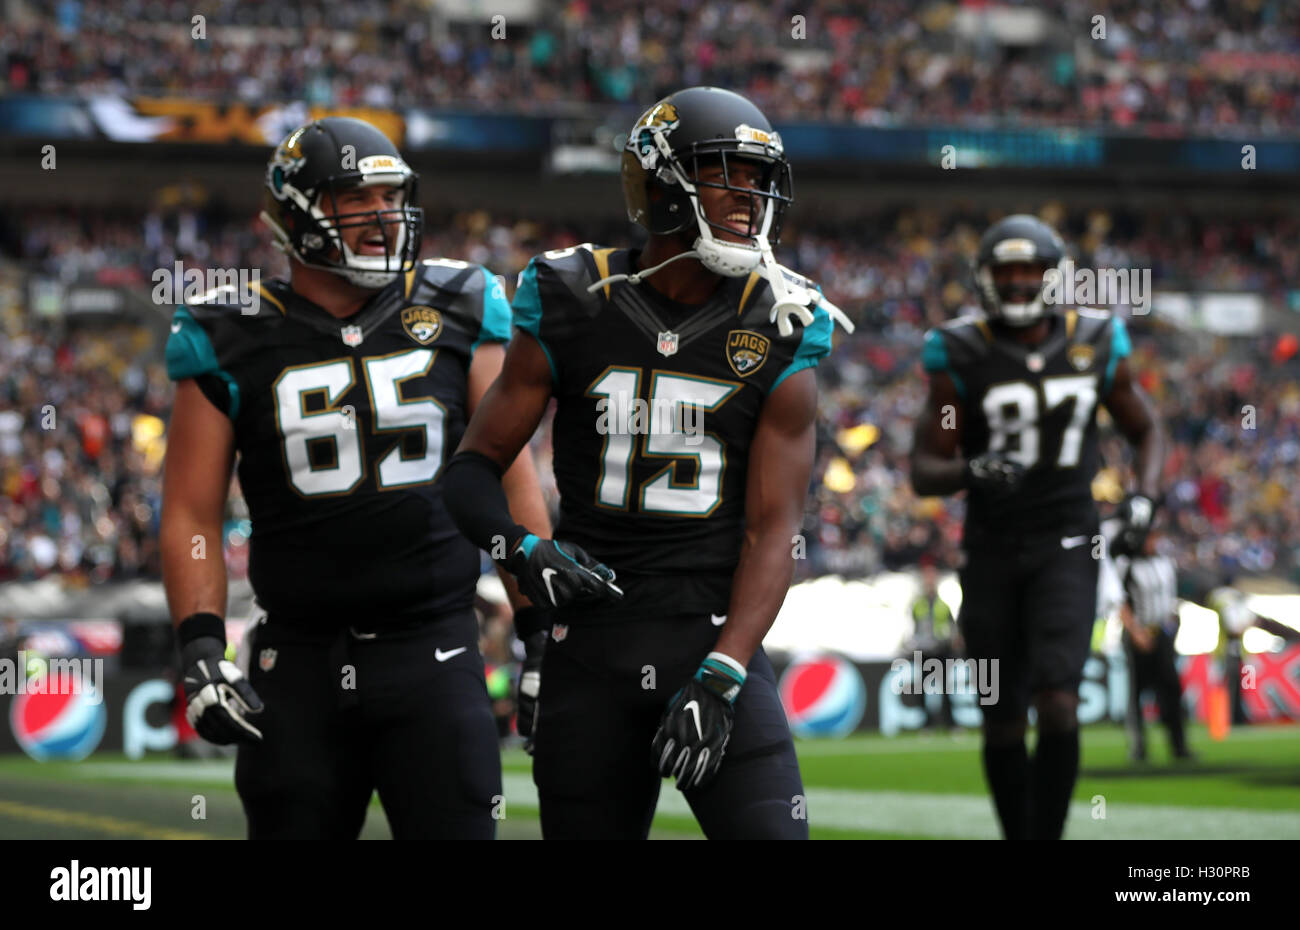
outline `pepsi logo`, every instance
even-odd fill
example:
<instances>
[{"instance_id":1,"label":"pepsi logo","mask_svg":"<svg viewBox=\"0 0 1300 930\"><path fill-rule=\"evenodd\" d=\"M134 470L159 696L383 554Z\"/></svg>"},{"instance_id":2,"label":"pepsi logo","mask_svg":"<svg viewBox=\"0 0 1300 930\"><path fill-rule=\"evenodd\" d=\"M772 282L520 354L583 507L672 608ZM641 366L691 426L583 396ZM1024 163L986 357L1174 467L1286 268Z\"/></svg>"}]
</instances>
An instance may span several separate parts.
<instances>
[{"instance_id":1,"label":"pepsi logo","mask_svg":"<svg viewBox=\"0 0 1300 930\"><path fill-rule=\"evenodd\" d=\"M796 661L785 670L780 679L779 692L792 732L799 737L819 737L842 738L855 730L863 718L866 707L866 689L860 673L853 664L840 657L827 654Z\"/></svg>"},{"instance_id":2,"label":"pepsi logo","mask_svg":"<svg viewBox=\"0 0 1300 930\"><path fill-rule=\"evenodd\" d=\"M78 689L68 689L63 693L45 693L44 682L28 681L26 692L17 694L10 705L10 725L18 745L35 761L60 760L79 761L92 753L103 739L107 718L103 699L88 682Z\"/></svg>"}]
</instances>

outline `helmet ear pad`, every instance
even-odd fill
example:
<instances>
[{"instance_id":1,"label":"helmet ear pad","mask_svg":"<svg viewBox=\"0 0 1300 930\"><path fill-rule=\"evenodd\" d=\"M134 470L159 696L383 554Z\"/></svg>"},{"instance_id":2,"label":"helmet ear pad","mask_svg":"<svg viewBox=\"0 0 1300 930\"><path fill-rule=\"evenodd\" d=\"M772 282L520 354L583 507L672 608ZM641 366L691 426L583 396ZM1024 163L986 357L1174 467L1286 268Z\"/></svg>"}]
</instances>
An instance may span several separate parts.
<instances>
[{"instance_id":1,"label":"helmet ear pad","mask_svg":"<svg viewBox=\"0 0 1300 930\"><path fill-rule=\"evenodd\" d=\"M668 167L663 166L651 171L644 170L633 153L625 151L622 158L624 192L630 220L645 227L651 235L665 235L693 228L695 221L694 205L690 196L677 181Z\"/></svg>"}]
</instances>

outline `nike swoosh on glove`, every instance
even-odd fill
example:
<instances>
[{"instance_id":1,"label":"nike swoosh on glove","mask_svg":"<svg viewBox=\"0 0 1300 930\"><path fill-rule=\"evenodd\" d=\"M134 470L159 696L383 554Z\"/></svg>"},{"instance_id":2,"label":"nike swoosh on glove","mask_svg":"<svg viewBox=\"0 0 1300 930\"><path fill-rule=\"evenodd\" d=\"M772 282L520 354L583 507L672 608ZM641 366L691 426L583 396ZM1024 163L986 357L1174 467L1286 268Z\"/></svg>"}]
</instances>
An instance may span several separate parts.
<instances>
[{"instance_id":1,"label":"nike swoosh on glove","mask_svg":"<svg viewBox=\"0 0 1300 930\"><path fill-rule=\"evenodd\" d=\"M225 659L225 643L214 637L203 636L195 639L183 647L181 657L184 670L183 684L187 702L186 719L200 736L209 742L220 745L242 742L261 742L262 734L246 717L263 711L263 703L235 664Z\"/></svg>"},{"instance_id":2,"label":"nike swoosh on glove","mask_svg":"<svg viewBox=\"0 0 1300 930\"><path fill-rule=\"evenodd\" d=\"M578 546L528 534L517 544L506 565L517 579L520 589L534 604L553 608L578 603L620 599L624 594L614 583L615 571L592 558Z\"/></svg>"},{"instance_id":3,"label":"nike swoosh on glove","mask_svg":"<svg viewBox=\"0 0 1300 930\"><path fill-rule=\"evenodd\" d=\"M666 710L652 744L653 757L660 777L675 777L678 790L698 788L712 780L720 768L734 722L734 703L746 674L711 654L702 664L691 681L674 695Z\"/></svg>"}]
</instances>

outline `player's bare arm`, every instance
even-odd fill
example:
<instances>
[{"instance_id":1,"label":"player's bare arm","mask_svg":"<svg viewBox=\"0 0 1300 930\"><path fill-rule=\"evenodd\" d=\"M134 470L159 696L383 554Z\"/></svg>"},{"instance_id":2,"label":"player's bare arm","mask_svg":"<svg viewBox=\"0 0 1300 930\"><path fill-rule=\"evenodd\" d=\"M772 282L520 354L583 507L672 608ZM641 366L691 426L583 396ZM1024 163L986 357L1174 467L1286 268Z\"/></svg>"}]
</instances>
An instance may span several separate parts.
<instances>
[{"instance_id":1,"label":"player's bare arm","mask_svg":"<svg viewBox=\"0 0 1300 930\"><path fill-rule=\"evenodd\" d=\"M174 624L195 613L225 614L227 578L222 551L222 521L234 456L235 442L231 421L204 396L193 378L179 381L168 431L160 535L164 584ZM196 556L197 537L201 537L204 549L202 558Z\"/></svg>"},{"instance_id":2,"label":"player's bare arm","mask_svg":"<svg viewBox=\"0 0 1300 930\"><path fill-rule=\"evenodd\" d=\"M552 607L576 601L621 596L621 591L613 585L614 573L574 546L562 546L540 534L549 532L549 521L540 527L521 523L511 510L502 486L502 474L513 464L540 422L552 392L551 368L539 343L522 330L507 352L501 373L484 395L469 424L455 456L445 470L442 479L447 509L463 535L488 552L504 548L505 565L518 581L520 590L532 603Z\"/></svg>"},{"instance_id":3,"label":"player's bare arm","mask_svg":"<svg viewBox=\"0 0 1300 930\"><path fill-rule=\"evenodd\" d=\"M814 462L817 389L814 371L809 368L791 375L765 400L755 431L746 488L746 529L733 584L727 619L714 649L746 666L775 620L789 588L794 568L791 554L794 538L800 528Z\"/></svg>"},{"instance_id":4,"label":"player's bare arm","mask_svg":"<svg viewBox=\"0 0 1300 930\"><path fill-rule=\"evenodd\" d=\"M188 722L205 738L216 743L258 742L263 734L248 718L264 709L261 700L233 664L225 660L224 618L227 604L227 583L223 547L222 519L235 451L235 436L230 420L206 398L193 378L177 382L165 464L160 538L164 587L180 644Z\"/></svg>"},{"instance_id":5,"label":"player's bare arm","mask_svg":"<svg viewBox=\"0 0 1300 930\"><path fill-rule=\"evenodd\" d=\"M1132 378L1130 369L1126 360L1120 360L1116 367L1113 385L1104 403L1118 429L1135 448L1137 458L1136 469L1138 492L1153 500L1158 499L1165 454L1165 439L1163 429L1149 399Z\"/></svg>"},{"instance_id":6,"label":"player's bare arm","mask_svg":"<svg viewBox=\"0 0 1300 930\"><path fill-rule=\"evenodd\" d=\"M961 400L954 382L948 374L936 372L931 375L928 396L923 410L917 421L914 434L910 473L913 486L917 494L924 496L948 495L964 489L965 463L959 452L962 409Z\"/></svg>"},{"instance_id":7,"label":"player's bare arm","mask_svg":"<svg viewBox=\"0 0 1300 930\"><path fill-rule=\"evenodd\" d=\"M540 535L549 536L551 532L549 516L541 492L533 459L525 444L505 472L502 479L512 518L518 523L531 528ZM468 409L472 419L480 403L502 371L507 352L504 345L496 343L482 345L475 353L468 372ZM517 610L529 602L520 592L512 574L499 564L497 570L505 587L512 607ZM549 397L549 372L547 372L547 394Z\"/></svg>"}]
</instances>

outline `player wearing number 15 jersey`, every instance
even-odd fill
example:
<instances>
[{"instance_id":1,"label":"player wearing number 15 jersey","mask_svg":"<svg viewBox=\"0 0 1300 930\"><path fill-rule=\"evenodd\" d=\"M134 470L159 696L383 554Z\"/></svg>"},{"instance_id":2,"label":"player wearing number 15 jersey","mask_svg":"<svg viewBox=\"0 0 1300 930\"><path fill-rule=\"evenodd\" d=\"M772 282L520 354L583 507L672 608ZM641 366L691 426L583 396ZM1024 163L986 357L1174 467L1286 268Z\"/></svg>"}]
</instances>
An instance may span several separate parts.
<instances>
[{"instance_id":1,"label":"player wearing number 15 jersey","mask_svg":"<svg viewBox=\"0 0 1300 930\"><path fill-rule=\"evenodd\" d=\"M958 319L927 333L922 361L930 376L929 399L917 424L911 478L919 494L968 493L964 539L963 600L958 621L970 658L997 662L1000 699L984 708L984 766L1005 837L1055 839L1062 833L1079 761L1077 694L1093 625L1098 571L1098 515L1089 489L1099 461L1096 407L1102 403L1137 453L1138 492L1124 503L1125 534L1137 536L1149 525L1163 460L1160 427L1128 368L1129 339L1122 321L1105 311L1047 306L1048 272L1062 272L1065 245L1053 229L1032 216L1016 215L998 222L983 235L976 263L976 281L986 316ZM1031 701L1036 708L1038 735L1032 767L1025 746L1026 714Z\"/></svg>"},{"instance_id":2,"label":"player wearing number 15 jersey","mask_svg":"<svg viewBox=\"0 0 1300 930\"><path fill-rule=\"evenodd\" d=\"M647 248L629 251L583 246L535 257L523 274L514 300L516 338L501 375L476 413L445 478L452 515L468 536L487 548L497 539L525 594L557 606L541 669L534 768L545 838L645 838L664 776L673 775L709 838L806 838L799 767L762 640L780 608L793 572L792 541L799 528L813 463L816 386L813 368L830 349L831 311L816 289L777 266L770 256L791 191L780 138L749 100L718 88L690 88L668 97L645 113L632 130L623 159L624 194L630 218L650 231ZM551 397L555 396L554 467L562 505L554 541L507 513L497 476L533 433ZM796 334L788 315L805 322Z\"/></svg>"},{"instance_id":3,"label":"player wearing number 15 jersey","mask_svg":"<svg viewBox=\"0 0 1300 930\"><path fill-rule=\"evenodd\" d=\"M329 117L299 128L277 147L267 168L264 217L290 260L291 279L261 285L255 294L222 289L176 310L165 354L178 391L169 431L162 526L165 582L181 645L189 716L201 736L220 743L240 742L235 778L252 838L356 838L374 790L378 790L395 837L492 837L501 781L499 755L472 606L480 556L448 517L438 474L503 360L511 313L500 284L481 266L450 260L417 261L422 221L414 174L382 132L359 120ZM265 618L245 640L245 672L224 660L225 573L222 557L222 512L234 455L251 518L250 581ZM534 520L547 520L527 454L510 471L511 502Z\"/></svg>"}]
</instances>

